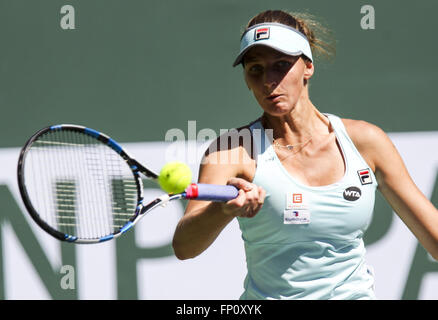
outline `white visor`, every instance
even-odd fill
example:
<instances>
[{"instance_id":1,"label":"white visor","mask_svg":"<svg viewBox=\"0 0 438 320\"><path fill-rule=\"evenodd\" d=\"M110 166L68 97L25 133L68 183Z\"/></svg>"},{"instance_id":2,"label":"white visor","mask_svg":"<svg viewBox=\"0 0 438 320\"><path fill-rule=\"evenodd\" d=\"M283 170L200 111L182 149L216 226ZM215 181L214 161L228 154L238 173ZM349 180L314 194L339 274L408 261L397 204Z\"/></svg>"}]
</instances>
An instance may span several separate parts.
<instances>
[{"instance_id":1,"label":"white visor","mask_svg":"<svg viewBox=\"0 0 438 320\"><path fill-rule=\"evenodd\" d=\"M262 23L253 26L245 32L241 39L240 52L233 65L233 67L241 63L246 52L255 45L264 45L288 55L298 56L303 54L312 61L313 61L310 45L305 35L293 28L279 23Z\"/></svg>"}]
</instances>

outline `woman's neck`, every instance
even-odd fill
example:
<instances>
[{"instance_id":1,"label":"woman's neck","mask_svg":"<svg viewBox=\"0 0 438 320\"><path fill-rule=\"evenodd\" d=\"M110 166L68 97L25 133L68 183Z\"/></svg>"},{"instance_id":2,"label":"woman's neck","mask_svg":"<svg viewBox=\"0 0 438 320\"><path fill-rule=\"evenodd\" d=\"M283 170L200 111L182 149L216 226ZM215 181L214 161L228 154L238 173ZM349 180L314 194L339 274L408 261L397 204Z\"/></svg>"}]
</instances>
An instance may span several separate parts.
<instances>
[{"instance_id":1,"label":"woman's neck","mask_svg":"<svg viewBox=\"0 0 438 320\"><path fill-rule=\"evenodd\" d=\"M329 120L315 108L309 99L306 103L298 103L290 113L280 116L274 116L264 113L262 117L264 129L273 129L273 139L280 141L284 144L293 144L300 143L319 133L328 133Z\"/></svg>"}]
</instances>

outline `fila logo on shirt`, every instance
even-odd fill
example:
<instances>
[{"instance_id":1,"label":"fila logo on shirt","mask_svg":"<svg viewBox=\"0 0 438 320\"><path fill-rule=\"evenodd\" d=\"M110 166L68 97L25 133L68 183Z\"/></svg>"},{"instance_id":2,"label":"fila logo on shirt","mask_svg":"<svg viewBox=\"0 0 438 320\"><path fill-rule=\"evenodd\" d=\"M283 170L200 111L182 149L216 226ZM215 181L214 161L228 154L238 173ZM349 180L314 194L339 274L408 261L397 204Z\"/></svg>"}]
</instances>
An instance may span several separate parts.
<instances>
[{"instance_id":1,"label":"fila logo on shirt","mask_svg":"<svg viewBox=\"0 0 438 320\"><path fill-rule=\"evenodd\" d=\"M264 27L263 28L259 28L255 30L254 39L255 40L269 39L270 35L270 30L268 26L268 28Z\"/></svg>"},{"instance_id":2,"label":"fila logo on shirt","mask_svg":"<svg viewBox=\"0 0 438 320\"><path fill-rule=\"evenodd\" d=\"M363 169L358 171L359 178L361 182L362 185L371 184L372 182L371 174L369 169Z\"/></svg>"}]
</instances>

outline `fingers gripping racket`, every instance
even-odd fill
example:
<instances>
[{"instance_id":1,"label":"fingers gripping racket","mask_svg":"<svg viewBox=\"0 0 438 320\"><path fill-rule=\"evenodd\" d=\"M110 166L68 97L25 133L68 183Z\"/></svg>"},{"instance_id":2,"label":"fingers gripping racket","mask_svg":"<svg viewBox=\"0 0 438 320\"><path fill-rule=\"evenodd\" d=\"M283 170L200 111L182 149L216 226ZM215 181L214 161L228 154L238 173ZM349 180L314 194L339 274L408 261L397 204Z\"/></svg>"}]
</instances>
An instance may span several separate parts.
<instances>
[{"instance_id":1,"label":"fingers gripping racket","mask_svg":"<svg viewBox=\"0 0 438 320\"><path fill-rule=\"evenodd\" d=\"M115 141L106 135L92 129L76 125L56 125L39 130L27 142L21 151L18 164L18 183L21 196L27 210L35 222L44 230L59 240L77 243L98 243L118 237L134 226L139 219L155 208L177 199L193 199L211 201L228 201L238 196L238 190L232 186L200 184L192 184L179 194L165 194L148 203L144 201L141 174L150 179L157 179L158 175L135 160Z\"/></svg>"}]
</instances>

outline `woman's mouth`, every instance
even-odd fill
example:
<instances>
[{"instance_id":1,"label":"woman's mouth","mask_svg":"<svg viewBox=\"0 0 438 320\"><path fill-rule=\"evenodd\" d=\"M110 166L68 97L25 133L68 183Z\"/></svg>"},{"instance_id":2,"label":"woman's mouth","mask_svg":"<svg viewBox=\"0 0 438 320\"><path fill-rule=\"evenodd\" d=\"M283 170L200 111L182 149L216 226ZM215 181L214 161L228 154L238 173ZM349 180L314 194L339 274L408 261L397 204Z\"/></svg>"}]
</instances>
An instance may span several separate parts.
<instances>
[{"instance_id":1,"label":"woman's mouth","mask_svg":"<svg viewBox=\"0 0 438 320\"><path fill-rule=\"evenodd\" d=\"M278 102L282 96L281 94L272 94L268 96L267 95L266 99L272 102Z\"/></svg>"}]
</instances>

